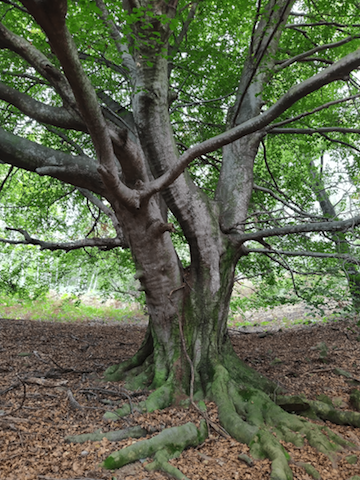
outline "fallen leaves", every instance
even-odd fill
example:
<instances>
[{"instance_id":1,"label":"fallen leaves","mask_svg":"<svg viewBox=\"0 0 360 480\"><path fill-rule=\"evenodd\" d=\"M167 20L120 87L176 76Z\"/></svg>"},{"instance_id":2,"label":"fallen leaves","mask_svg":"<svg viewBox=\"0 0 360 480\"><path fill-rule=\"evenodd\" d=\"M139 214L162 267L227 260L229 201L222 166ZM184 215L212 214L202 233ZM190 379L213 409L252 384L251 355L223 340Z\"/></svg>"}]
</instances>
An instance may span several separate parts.
<instances>
[{"instance_id":1,"label":"fallen leaves","mask_svg":"<svg viewBox=\"0 0 360 480\"><path fill-rule=\"evenodd\" d=\"M107 384L101 381L101 375L107 366L124 360L134 353L142 341L145 330L136 326L69 324L12 320L0 320L3 349L0 353L0 399L2 403L0 414L0 477L9 480L35 480L77 478L132 480L167 480L166 475L158 472L147 473L140 462L128 465L120 470L110 473L97 467L110 453L137 442L131 438L116 443L105 440L80 444L67 444L64 440L65 436L98 431L104 432L136 425L158 429L184 424L190 420L198 424L200 417L196 409L185 410L175 407L145 415L138 413L115 422L105 422L102 417L105 408L111 409L128 400L116 384ZM337 330L331 329L331 324L281 332L260 339L257 334L237 335L233 339L235 349L262 373L285 386L291 394L305 393L311 400L324 393L342 408L349 408L349 396L354 386L347 382L360 376L360 343L355 340L360 332L349 333L346 322L337 322ZM269 460L255 461L252 466L240 459L238 455L248 455L249 449L231 438L225 439L212 430L209 437L199 448L186 450L178 459L171 460L172 464L181 470L192 480L266 480L270 478L271 464ZM323 480L345 480L360 472L359 460L351 465L345 458L353 453L359 458L359 451L339 453L336 464L306 444L302 449L286 444L293 461L291 465L295 480L307 480L311 478L298 463L305 462L314 466L320 473ZM328 426L360 447L360 431L354 428L334 426L328 423ZM321 342L327 345L327 366L324 365L317 349L310 349ZM213 403L207 403L207 412L212 422L217 422L217 409ZM67 393L69 389L82 409L71 409ZM352 378L334 374L336 368L349 372ZM20 377L27 384L25 399ZM23 401L22 407L13 415L7 414L17 409ZM83 344L90 345L86 350L78 347ZM112 400L106 406L101 400ZM132 398L134 404L142 398ZM18 356L25 351L27 356Z\"/></svg>"}]
</instances>

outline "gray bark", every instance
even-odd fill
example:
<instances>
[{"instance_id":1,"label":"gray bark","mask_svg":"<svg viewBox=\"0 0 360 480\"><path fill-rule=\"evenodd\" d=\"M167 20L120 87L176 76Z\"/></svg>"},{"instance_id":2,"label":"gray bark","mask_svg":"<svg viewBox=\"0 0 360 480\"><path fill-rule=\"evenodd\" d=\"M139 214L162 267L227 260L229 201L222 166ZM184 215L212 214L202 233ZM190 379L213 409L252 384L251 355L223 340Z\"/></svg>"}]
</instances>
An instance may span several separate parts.
<instances>
[{"instance_id":1,"label":"gray bark","mask_svg":"<svg viewBox=\"0 0 360 480\"><path fill-rule=\"evenodd\" d=\"M204 393L211 374L211 366L217 361L227 361L230 369L232 359L226 333L226 324L235 266L240 257L248 253L242 245L249 240L301 232L326 230L334 232L351 225L346 222L326 222L296 225L244 234L244 224L253 187L253 168L260 141L275 120L301 98L348 74L360 65L360 51L356 50L312 77L296 85L262 113L262 92L275 68L274 55L293 0L269 0L264 13L257 19L247 59L239 79L235 102L229 113L226 131L192 147L179 156L175 143L169 113L169 61L163 56L163 49L169 50L169 38L172 33L168 23L160 21L158 15L172 19L176 13L177 1L159 2L141 1L140 5L154 9L154 15L145 15L132 25L133 31L125 46L115 23L110 19L104 1L97 0L103 22L109 30L123 64L128 70L126 79L133 88L131 113L120 117L118 105L112 103L105 92L96 92L84 70L74 41L66 26L67 0L21 1L44 31L60 65L59 69L29 42L0 25L0 48L8 49L32 67L60 97L63 106L56 108L41 104L0 84L0 97L37 121L60 127L79 129L91 138L96 158L79 155L68 155L39 145L0 129L0 161L43 175L47 175L101 195L110 203L112 214L108 211L119 236L113 242L130 246L137 270L136 276L145 292L150 318L148 335L134 362L143 362L152 354L155 367L153 386L158 386L175 373L189 380L189 368L182 355L183 341L194 367L196 388ZM186 170L189 163L200 155L214 151L223 147L222 165L215 200L211 200L194 184ZM181 264L171 239L172 225L166 222L168 208L176 218L190 247L191 265L185 270ZM188 17L177 40L184 38L196 11L196 4L192 4ZM157 40L142 41L144 24L157 34ZM124 0L123 6L130 11L140 3L132 0ZM293 57L292 62L305 58Z\"/></svg>"}]
</instances>

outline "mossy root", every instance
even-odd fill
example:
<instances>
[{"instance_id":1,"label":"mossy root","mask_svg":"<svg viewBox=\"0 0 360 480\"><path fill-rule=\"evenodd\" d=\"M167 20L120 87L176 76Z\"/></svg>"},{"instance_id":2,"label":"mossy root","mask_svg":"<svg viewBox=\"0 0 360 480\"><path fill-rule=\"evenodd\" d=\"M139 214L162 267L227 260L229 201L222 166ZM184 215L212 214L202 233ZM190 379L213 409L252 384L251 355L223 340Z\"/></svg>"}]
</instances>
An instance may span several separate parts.
<instances>
[{"instance_id":1,"label":"mossy root","mask_svg":"<svg viewBox=\"0 0 360 480\"><path fill-rule=\"evenodd\" d=\"M297 396L278 396L276 400L277 405L281 406L285 410L289 412L297 412L310 418L316 418L324 420L328 420L335 424L344 425L349 425L357 427L360 427L360 412L336 410L332 404L331 400L324 396L323 401L317 400L308 400L303 396L299 395Z\"/></svg>"},{"instance_id":2,"label":"mossy root","mask_svg":"<svg viewBox=\"0 0 360 480\"><path fill-rule=\"evenodd\" d=\"M156 470L161 470L168 474L169 476L178 480L190 480L180 470L168 463L168 461L171 457L169 453L168 449L161 449L156 452L154 456L154 461L144 467L149 471Z\"/></svg>"},{"instance_id":3,"label":"mossy root","mask_svg":"<svg viewBox=\"0 0 360 480\"><path fill-rule=\"evenodd\" d=\"M212 385L208 393L218 406L219 419L222 426L230 435L239 441L249 445L251 455L256 458L269 458L272 462L271 480L289 480L293 478L289 465L290 457L280 442L282 440L290 442L299 447L303 445L305 437L309 444L333 460L337 452L344 447L354 447L354 445L337 435L325 426L313 424L304 418L288 412L298 412L305 415L309 412L317 418L331 420L335 423L346 424L357 426L360 420L359 413L337 411L331 404L318 401L311 401L302 396L286 397L278 397L277 401L281 406L277 405L267 394L260 390L243 384L239 387L231 378L228 371L223 366L219 366L215 371Z\"/></svg>"},{"instance_id":4,"label":"mossy root","mask_svg":"<svg viewBox=\"0 0 360 480\"><path fill-rule=\"evenodd\" d=\"M158 468L168 468L166 464L168 459L176 457L188 446L196 446L204 441L208 434L206 422L202 419L199 429L191 422L181 426L169 428L164 430L158 435L147 440L140 441L121 450L113 453L105 459L101 466L107 469L117 469L127 464L143 458L147 458L162 450L166 450L167 460L163 465L162 461L164 458L161 453L155 460L159 466Z\"/></svg>"}]
</instances>

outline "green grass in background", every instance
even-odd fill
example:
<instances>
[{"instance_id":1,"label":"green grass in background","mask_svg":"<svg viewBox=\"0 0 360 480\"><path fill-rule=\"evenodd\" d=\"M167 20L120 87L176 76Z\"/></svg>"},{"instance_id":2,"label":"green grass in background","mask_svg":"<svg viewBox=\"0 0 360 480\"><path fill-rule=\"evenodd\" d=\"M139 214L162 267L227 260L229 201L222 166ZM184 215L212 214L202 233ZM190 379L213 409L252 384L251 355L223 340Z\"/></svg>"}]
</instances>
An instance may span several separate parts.
<instances>
[{"instance_id":1,"label":"green grass in background","mask_svg":"<svg viewBox=\"0 0 360 480\"><path fill-rule=\"evenodd\" d=\"M145 319L144 313L140 305L115 302L113 305L109 302L102 303L99 299L87 299L83 301L75 296L71 295L53 296L48 296L40 299L32 300L0 295L0 318L17 319L24 319L67 322L88 321L133 321Z\"/></svg>"}]
</instances>

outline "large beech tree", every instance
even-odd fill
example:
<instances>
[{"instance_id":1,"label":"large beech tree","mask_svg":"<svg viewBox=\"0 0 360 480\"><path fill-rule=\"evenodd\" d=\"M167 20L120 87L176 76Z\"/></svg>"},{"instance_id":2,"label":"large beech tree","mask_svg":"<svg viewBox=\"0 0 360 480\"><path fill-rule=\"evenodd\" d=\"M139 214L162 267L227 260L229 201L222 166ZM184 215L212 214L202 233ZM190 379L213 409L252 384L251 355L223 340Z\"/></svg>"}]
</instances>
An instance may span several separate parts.
<instances>
[{"instance_id":1,"label":"large beech tree","mask_svg":"<svg viewBox=\"0 0 360 480\"><path fill-rule=\"evenodd\" d=\"M35 233L18 228L24 242L45 248L69 250L86 246L130 248L136 267L136 277L144 290L150 319L146 336L137 354L126 362L109 368L105 377L114 381L125 379L130 389L147 386L154 391L142 407L150 411L170 404L187 395L192 403L211 398L218 404L220 421L227 433L251 446L252 456L268 456L273 462L272 479L288 479L292 474L280 438L300 445L305 435L311 444L329 455L347 443L323 428L285 411L299 408L325 419L360 426L360 413L339 412L320 402L266 395L277 387L237 359L227 334L227 319L236 266L252 252L269 256L278 253L283 264L286 254L348 259L352 250L338 251L332 242L338 232L355 231L360 218L331 218L311 208L316 201L309 167L320 140L335 140L339 146L356 149L358 84L356 74L360 64L358 5L355 1L333 2L330 13L328 2L273 0L253 2L160 0L86 1L46 0L0 1L1 104L0 161L11 166L0 188L11 177L14 167L72 185L112 221L114 238L89 237L61 244L34 237ZM197 443L207 434L204 424L199 431L192 425L178 431L175 436L160 435L155 448L145 442L134 452L127 450L112 454L103 464L110 469L157 451L153 467L164 469L177 478L185 478L168 464L166 459L187 445ZM296 247L297 240L328 232L325 252L280 250L273 247L280 238L291 239L281 245ZM175 230L188 243L191 262L185 269L173 243ZM295 136L302 137L291 163L281 150L281 142L295 144ZM280 185L287 169L292 173L286 178L303 188L284 191ZM265 170L271 182L254 183L254 170L260 181ZM310 203L304 197L304 185L308 185Z\"/></svg>"}]
</instances>

